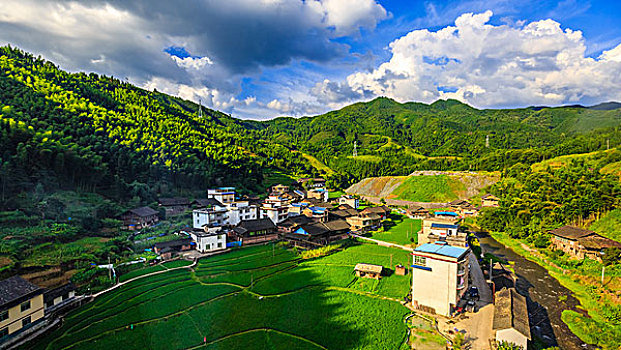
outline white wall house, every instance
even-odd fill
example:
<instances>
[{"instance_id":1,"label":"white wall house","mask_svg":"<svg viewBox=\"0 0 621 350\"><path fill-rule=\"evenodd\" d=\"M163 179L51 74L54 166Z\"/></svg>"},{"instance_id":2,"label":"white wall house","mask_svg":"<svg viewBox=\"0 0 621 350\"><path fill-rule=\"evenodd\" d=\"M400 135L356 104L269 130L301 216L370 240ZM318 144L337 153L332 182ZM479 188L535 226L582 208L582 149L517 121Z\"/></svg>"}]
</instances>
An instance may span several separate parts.
<instances>
[{"instance_id":1,"label":"white wall house","mask_svg":"<svg viewBox=\"0 0 621 350\"><path fill-rule=\"evenodd\" d=\"M471 249L447 245L444 241L431 244L424 244L413 251L414 258L412 276L412 304L433 309L438 314L449 317L468 288L468 255Z\"/></svg>"},{"instance_id":2,"label":"white wall house","mask_svg":"<svg viewBox=\"0 0 621 350\"><path fill-rule=\"evenodd\" d=\"M202 253L226 249L226 233L222 231L218 228L210 228L206 230L195 230L189 232L190 236L196 243L196 250Z\"/></svg>"},{"instance_id":3,"label":"white wall house","mask_svg":"<svg viewBox=\"0 0 621 350\"><path fill-rule=\"evenodd\" d=\"M227 220L227 224L234 226L238 224L242 221L253 220L257 219L259 210L258 206L250 204L248 201L237 201L230 203L226 206L228 219Z\"/></svg>"},{"instance_id":4,"label":"white wall house","mask_svg":"<svg viewBox=\"0 0 621 350\"><path fill-rule=\"evenodd\" d=\"M197 229L201 229L205 226L220 226L224 225L228 222L227 207L213 206L212 207L193 210L193 228Z\"/></svg>"}]
</instances>

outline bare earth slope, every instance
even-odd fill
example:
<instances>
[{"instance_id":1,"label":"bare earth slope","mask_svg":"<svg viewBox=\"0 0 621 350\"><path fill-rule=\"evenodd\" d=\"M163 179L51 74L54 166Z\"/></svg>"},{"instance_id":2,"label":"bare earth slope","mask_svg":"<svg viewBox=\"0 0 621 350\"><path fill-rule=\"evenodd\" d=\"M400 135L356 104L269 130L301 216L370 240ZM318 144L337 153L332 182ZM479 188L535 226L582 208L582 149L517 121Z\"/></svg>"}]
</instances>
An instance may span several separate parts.
<instances>
[{"instance_id":1,"label":"bare earth slope","mask_svg":"<svg viewBox=\"0 0 621 350\"><path fill-rule=\"evenodd\" d=\"M449 202L456 199L466 199L478 195L486 187L495 183L499 178L499 173L449 172L427 171L414 173L409 176L390 176L366 178L348 188L345 192L363 196L415 202L431 202L438 203Z\"/></svg>"}]
</instances>

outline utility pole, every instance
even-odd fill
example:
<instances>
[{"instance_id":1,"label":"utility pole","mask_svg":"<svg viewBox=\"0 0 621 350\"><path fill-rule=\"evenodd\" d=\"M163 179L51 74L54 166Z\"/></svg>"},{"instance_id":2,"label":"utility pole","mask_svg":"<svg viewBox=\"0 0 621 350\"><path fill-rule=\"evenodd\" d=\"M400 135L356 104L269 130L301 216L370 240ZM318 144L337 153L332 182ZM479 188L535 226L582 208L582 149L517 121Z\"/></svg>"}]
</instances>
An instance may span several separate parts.
<instances>
[{"instance_id":1,"label":"utility pole","mask_svg":"<svg viewBox=\"0 0 621 350\"><path fill-rule=\"evenodd\" d=\"M607 150L611 149L610 148L609 139L607 139Z\"/></svg>"},{"instance_id":2,"label":"utility pole","mask_svg":"<svg viewBox=\"0 0 621 350\"><path fill-rule=\"evenodd\" d=\"M108 256L108 265L109 275L109 279L112 280L112 276L111 274L112 272L110 260L110 256Z\"/></svg>"},{"instance_id":3,"label":"utility pole","mask_svg":"<svg viewBox=\"0 0 621 350\"><path fill-rule=\"evenodd\" d=\"M603 285L604 284L605 270L605 266L602 266L601 284Z\"/></svg>"},{"instance_id":4,"label":"utility pole","mask_svg":"<svg viewBox=\"0 0 621 350\"><path fill-rule=\"evenodd\" d=\"M354 143L353 152L353 157L357 157L358 156L357 149L357 142L355 139Z\"/></svg>"},{"instance_id":5,"label":"utility pole","mask_svg":"<svg viewBox=\"0 0 621 350\"><path fill-rule=\"evenodd\" d=\"M490 258L490 263L489 274L489 278L490 282L493 281L492 278L492 270L493 272L492 266L493 268L492 258Z\"/></svg>"},{"instance_id":6,"label":"utility pole","mask_svg":"<svg viewBox=\"0 0 621 350\"><path fill-rule=\"evenodd\" d=\"M199 102L198 117L201 118L202 118L202 107L201 100L199 97Z\"/></svg>"}]
</instances>

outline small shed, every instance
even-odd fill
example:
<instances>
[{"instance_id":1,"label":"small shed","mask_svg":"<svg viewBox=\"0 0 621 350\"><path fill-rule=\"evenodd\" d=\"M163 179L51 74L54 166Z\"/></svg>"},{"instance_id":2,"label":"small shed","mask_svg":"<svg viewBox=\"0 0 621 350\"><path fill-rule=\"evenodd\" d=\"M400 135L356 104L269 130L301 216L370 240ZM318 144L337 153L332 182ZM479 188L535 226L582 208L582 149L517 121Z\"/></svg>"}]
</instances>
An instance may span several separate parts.
<instances>
[{"instance_id":1,"label":"small shed","mask_svg":"<svg viewBox=\"0 0 621 350\"><path fill-rule=\"evenodd\" d=\"M407 274L407 270L406 269L403 265L400 264L395 266L395 274L403 276Z\"/></svg>"},{"instance_id":2,"label":"small shed","mask_svg":"<svg viewBox=\"0 0 621 350\"><path fill-rule=\"evenodd\" d=\"M383 266L363 263L359 263L355 266L354 271L357 277L363 277L376 279L380 280L383 269Z\"/></svg>"}]
</instances>

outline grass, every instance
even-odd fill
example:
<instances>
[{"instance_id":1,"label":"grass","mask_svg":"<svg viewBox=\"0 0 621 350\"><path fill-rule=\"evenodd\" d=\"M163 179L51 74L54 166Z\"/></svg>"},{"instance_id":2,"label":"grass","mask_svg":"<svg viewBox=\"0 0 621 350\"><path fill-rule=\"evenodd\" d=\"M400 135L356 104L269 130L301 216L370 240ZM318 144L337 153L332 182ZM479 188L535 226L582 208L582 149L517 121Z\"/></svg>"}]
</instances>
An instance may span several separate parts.
<instances>
[{"instance_id":1,"label":"grass","mask_svg":"<svg viewBox=\"0 0 621 350\"><path fill-rule=\"evenodd\" d=\"M603 216L598 220L591 224L589 228L590 229L605 237L621 242L621 209L614 209Z\"/></svg>"},{"instance_id":2,"label":"grass","mask_svg":"<svg viewBox=\"0 0 621 350\"><path fill-rule=\"evenodd\" d=\"M589 317L584 316L568 310L563 311L562 320L567 324L571 331L584 341L601 347L605 349L617 349L619 336L621 332L621 304L612 301L617 299L618 286L621 281L621 270L619 266L607 268L608 278L603 286L599 281L599 274L601 274L601 264L592 260L586 259L582 261L572 260L555 252L537 251L525 246L519 241L510 237L505 233L492 232L492 236L499 242L510 248L519 254L543 267L565 287L572 291L581 304L588 312ZM597 330L596 335L593 330Z\"/></svg>"},{"instance_id":3,"label":"grass","mask_svg":"<svg viewBox=\"0 0 621 350\"><path fill-rule=\"evenodd\" d=\"M454 200L459 197L457 193L465 190L464 184L457 180L447 175L438 175L434 176L415 176L409 177L391 193L398 199L421 202L446 202Z\"/></svg>"},{"instance_id":4,"label":"grass","mask_svg":"<svg viewBox=\"0 0 621 350\"><path fill-rule=\"evenodd\" d=\"M411 219L404 215L396 214L391 214L391 218L384 222L384 231L373 232L371 238L402 245L411 245L417 243L417 232L421 229L422 221L419 219Z\"/></svg>"},{"instance_id":5,"label":"grass","mask_svg":"<svg viewBox=\"0 0 621 350\"><path fill-rule=\"evenodd\" d=\"M382 161L382 157L374 155L360 155L355 157L351 156L347 157L350 159L358 161L369 162L378 163Z\"/></svg>"},{"instance_id":6,"label":"grass","mask_svg":"<svg viewBox=\"0 0 621 350\"><path fill-rule=\"evenodd\" d=\"M170 271L131 282L70 313L61 328L52 332L35 345L35 349L151 349L199 348L204 349L409 349L405 342L406 328L403 319L410 311L391 298L402 298L409 290L410 276L387 275L379 281L357 278L353 273L353 266L361 261L389 267L392 254L393 265L398 263L407 264L410 258L406 251L355 242L346 248L323 257L301 260L294 252L270 245L245 248L200 260L195 272L188 269ZM124 274L125 279L163 268L155 266ZM170 267L181 265L180 260L166 264Z\"/></svg>"},{"instance_id":7,"label":"grass","mask_svg":"<svg viewBox=\"0 0 621 350\"><path fill-rule=\"evenodd\" d=\"M346 193L342 191L329 191L329 199L335 199L340 197Z\"/></svg>"},{"instance_id":8,"label":"grass","mask_svg":"<svg viewBox=\"0 0 621 350\"><path fill-rule=\"evenodd\" d=\"M334 174L334 171L326 165L316 158L314 156L300 152L303 157L307 160L309 161L310 165L317 169L318 170L328 175Z\"/></svg>"}]
</instances>

